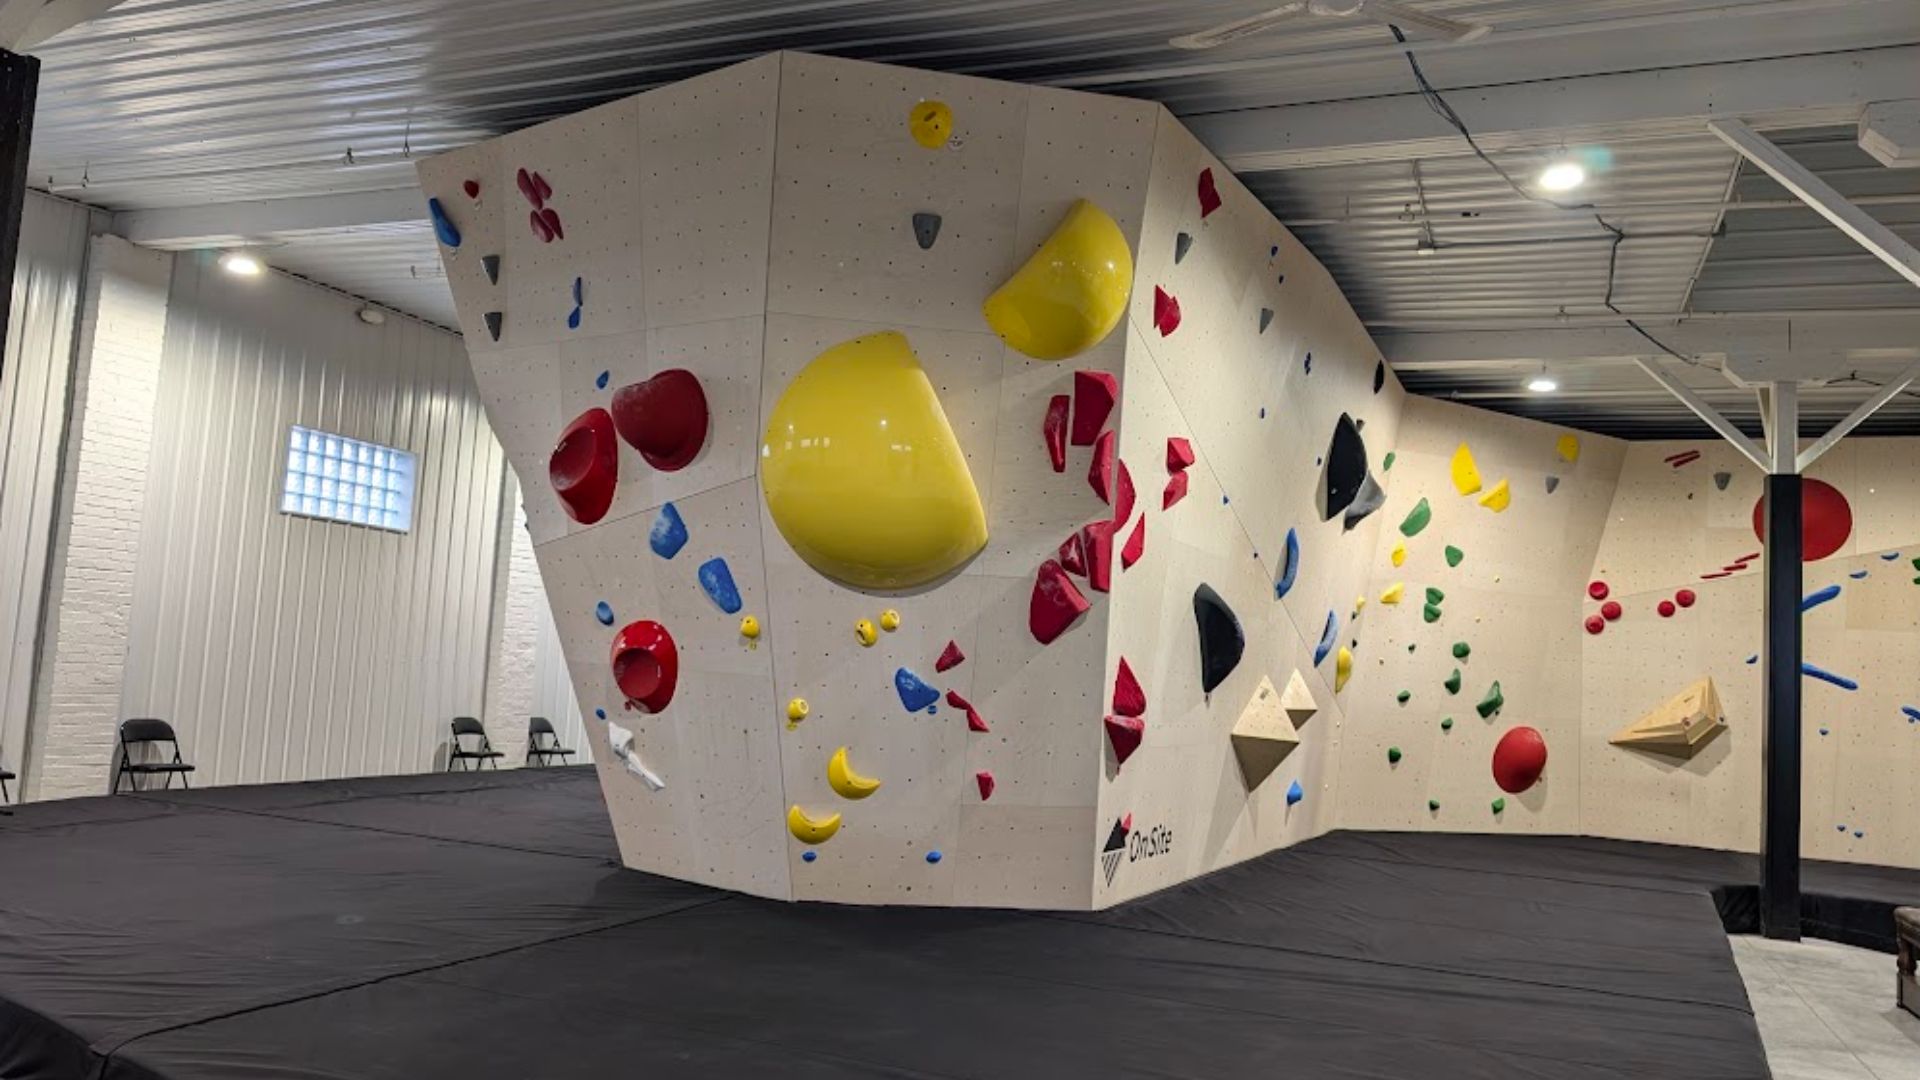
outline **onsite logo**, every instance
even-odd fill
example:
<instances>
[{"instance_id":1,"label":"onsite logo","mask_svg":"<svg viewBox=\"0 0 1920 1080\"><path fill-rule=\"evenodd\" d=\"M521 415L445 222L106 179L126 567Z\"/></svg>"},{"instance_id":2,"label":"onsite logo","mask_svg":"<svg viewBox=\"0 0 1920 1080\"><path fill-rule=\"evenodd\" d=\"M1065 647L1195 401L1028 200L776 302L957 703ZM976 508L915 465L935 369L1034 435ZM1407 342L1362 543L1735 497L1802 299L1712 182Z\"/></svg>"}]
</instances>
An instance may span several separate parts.
<instances>
[{"instance_id":1,"label":"onsite logo","mask_svg":"<svg viewBox=\"0 0 1920 1080\"><path fill-rule=\"evenodd\" d=\"M1101 862L1106 884L1111 886L1120 863L1126 853L1128 838L1131 831L1131 813L1116 820L1101 853Z\"/></svg>"}]
</instances>

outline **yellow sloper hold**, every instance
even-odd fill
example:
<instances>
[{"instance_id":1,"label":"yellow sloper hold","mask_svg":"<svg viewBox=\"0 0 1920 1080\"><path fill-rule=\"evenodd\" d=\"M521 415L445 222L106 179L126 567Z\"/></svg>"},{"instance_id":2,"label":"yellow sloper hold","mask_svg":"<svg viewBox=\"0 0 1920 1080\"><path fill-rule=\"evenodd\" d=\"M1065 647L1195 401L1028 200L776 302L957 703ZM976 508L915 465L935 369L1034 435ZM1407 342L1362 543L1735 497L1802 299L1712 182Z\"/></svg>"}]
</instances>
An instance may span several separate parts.
<instances>
[{"instance_id":1,"label":"yellow sloper hold","mask_svg":"<svg viewBox=\"0 0 1920 1080\"><path fill-rule=\"evenodd\" d=\"M1113 218L1091 201L1077 200L1061 223L1026 263L986 299L981 309L987 322L1010 347L1033 359L1053 361L1078 355L1101 341L1123 317L1133 286L1133 262L1126 238Z\"/></svg>"},{"instance_id":2,"label":"yellow sloper hold","mask_svg":"<svg viewBox=\"0 0 1920 1080\"><path fill-rule=\"evenodd\" d=\"M770 514L783 537L812 569L861 590L901 589L927 583L959 567L984 547L988 533L981 501L961 449L934 390L904 335L890 330L849 340L820 354L793 378L771 410L761 452L760 480Z\"/></svg>"},{"instance_id":3,"label":"yellow sloper hold","mask_svg":"<svg viewBox=\"0 0 1920 1080\"><path fill-rule=\"evenodd\" d=\"M1351 675L1353 659L1350 649L1345 646L1341 646L1336 653L1336 661L1334 687L1336 694L1343 689Z\"/></svg>"},{"instance_id":4,"label":"yellow sloper hold","mask_svg":"<svg viewBox=\"0 0 1920 1080\"><path fill-rule=\"evenodd\" d=\"M1404 564L1408 553L1404 543L1397 543L1391 553L1391 562L1394 567L1399 567Z\"/></svg>"},{"instance_id":5,"label":"yellow sloper hold","mask_svg":"<svg viewBox=\"0 0 1920 1080\"><path fill-rule=\"evenodd\" d=\"M837 812L816 820L808 815L795 803L787 812L787 823L790 831L795 838L809 845L820 844L832 838L841 826L841 815Z\"/></svg>"},{"instance_id":6,"label":"yellow sloper hold","mask_svg":"<svg viewBox=\"0 0 1920 1080\"><path fill-rule=\"evenodd\" d=\"M1556 447L1558 455L1564 460L1570 463L1576 461L1579 455L1580 447L1577 437L1571 434L1559 436Z\"/></svg>"},{"instance_id":7,"label":"yellow sloper hold","mask_svg":"<svg viewBox=\"0 0 1920 1080\"><path fill-rule=\"evenodd\" d=\"M939 149L947 144L953 131L953 115L950 107L943 102L929 99L916 103L909 115L909 131L915 142L927 149Z\"/></svg>"},{"instance_id":8,"label":"yellow sloper hold","mask_svg":"<svg viewBox=\"0 0 1920 1080\"><path fill-rule=\"evenodd\" d=\"M1468 445L1463 441L1458 447L1453 455L1450 468L1452 480L1458 494L1465 497L1481 490L1482 480Z\"/></svg>"},{"instance_id":9,"label":"yellow sloper hold","mask_svg":"<svg viewBox=\"0 0 1920 1080\"><path fill-rule=\"evenodd\" d=\"M1508 480L1504 478L1478 500L1479 504L1497 513L1506 510L1510 503L1511 494Z\"/></svg>"},{"instance_id":10,"label":"yellow sloper hold","mask_svg":"<svg viewBox=\"0 0 1920 1080\"><path fill-rule=\"evenodd\" d=\"M827 774L830 785L837 794L851 800L864 799L879 789L881 785L880 780L863 776L854 771L847 762L847 747L843 746L835 751L828 764Z\"/></svg>"},{"instance_id":11,"label":"yellow sloper hold","mask_svg":"<svg viewBox=\"0 0 1920 1080\"><path fill-rule=\"evenodd\" d=\"M1384 589L1380 598L1380 603L1388 605L1395 605L1401 602L1404 592L1404 582L1397 582Z\"/></svg>"}]
</instances>

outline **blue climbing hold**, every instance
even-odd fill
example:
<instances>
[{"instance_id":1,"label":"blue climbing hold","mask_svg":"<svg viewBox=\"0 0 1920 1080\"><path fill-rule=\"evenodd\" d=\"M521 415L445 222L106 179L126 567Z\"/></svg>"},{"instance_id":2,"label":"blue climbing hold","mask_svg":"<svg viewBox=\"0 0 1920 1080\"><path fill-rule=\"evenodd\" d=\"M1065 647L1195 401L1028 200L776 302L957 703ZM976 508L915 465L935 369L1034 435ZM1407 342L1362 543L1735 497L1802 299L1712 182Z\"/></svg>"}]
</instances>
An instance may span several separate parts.
<instances>
[{"instance_id":1,"label":"blue climbing hold","mask_svg":"<svg viewBox=\"0 0 1920 1080\"><path fill-rule=\"evenodd\" d=\"M575 305L578 306L583 303L583 278L576 276L572 286L572 297Z\"/></svg>"},{"instance_id":2,"label":"blue climbing hold","mask_svg":"<svg viewBox=\"0 0 1920 1080\"><path fill-rule=\"evenodd\" d=\"M1228 505L1230 501L1228 495L1222 494L1222 505Z\"/></svg>"},{"instance_id":3,"label":"blue climbing hold","mask_svg":"<svg viewBox=\"0 0 1920 1080\"><path fill-rule=\"evenodd\" d=\"M1321 638L1315 649L1314 658L1314 664L1317 668L1334 649L1337 638L1338 623L1337 614L1330 609Z\"/></svg>"},{"instance_id":4,"label":"blue climbing hold","mask_svg":"<svg viewBox=\"0 0 1920 1080\"><path fill-rule=\"evenodd\" d=\"M1286 801L1289 806L1296 804L1304 799L1304 791L1297 778L1291 784L1286 794Z\"/></svg>"},{"instance_id":5,"label":"blue climbing hold","mask_svg":"<svg viewBox=\"0 0 1920 1080\"><path fill-rule=\"evenodd\" d=\"M803 861L811 863L817 859L818 853L812 850L803 852L802 857Z\"/></svg>"},{"instance_id":6,"label":"blue climbing hold","mask_svg":"<svg viewBox=\"0 0 1920 1080\"><path fill-rule=\"evenodd\" d=\"M1920 709L1910 706L1901 706L1901 712L1908 717L1910 723L1920 723Z\"/></svg>"},{"instance_id":7,"label":"blue climbing hold","mask_svg":"<svg viewBox=\"0 0 1920 1080\"><path fill-rule=\"evenodd\" d=\"M602 370L595 379L596 388L604 390L607 386L610 380L610 371Z\"/></svg>"},{"instance_id":8,"label":"blue climbing hold","mask_svg":"<svg viewBox=\"0 0 1920 1080\"><path fill-rule=\"evenodd\" d=\"M926 861L930 864L936 864L940 862L943 857L941 852L937 849L928 851L925 857Z\"/></svg>"},{"instance_id":9,"label":"blue climbing hold","mask_svg":"<svg viewBox=\"0 0 1920 1080\"><path fill-rule=\"evenodd\" d=\"M596 708L594 711L597 718L604 721L607 717L604 708Z\"/></svg>"},{"instance_id":10,"label":"blue climbing hold","mask_svg":"<svg viewBox=\"0 0 1920 1080\"><path fill-rule=\"evenodd\" d=\"M700 565L697 571L697 577L702 588L713 602L724 612L730 614L738 613L742 607L742 601L729 567L724 558L715 557Z\"/></svg>"},{"instance_id":11,"label":"blue climbing hold","mask_svg":"<svg viewBox=\"0 0 1920 1080\"><path fill-rule=\"evenodd\" d=\"M1284 560L1280 576L1275 586L1275 599L1283 599L1295 584L1299 569L1301 555L1297 531L1290 527L1285 538Z\"/></svg>"},{"instance_id":12,"label":"blue climbing hold","mask_svg":"<svg viewBox=\"0 0 1920 1080\"><path fill-rule=\"evenodd\" d=\"M436 235L440 242L449 248L457 249L461 244L462 240L460 232L450 219L438 198L430 198L427 203Z\"/></svg>"},{"instance_id":13,"label":"blue climbing hold","mask_svg":"<svg viewBox=\"0 0 1920 1080\"><path fill-rule=\"evenodd\" d=\"M1884 561L1896 561L1900 559L1901 553L1895 550L1894 552L1884 553L1879 556Z\"/></svg>"},{"instance_id":14,"label":"blue climbing hold","mask_svg":"<svg viewBox=\"0 0 1920 1080\"><path fill-rule=\"evenodd\" d=\"M1861 580L1867 578L1870 573L1866 570L1859 570L1850 573L1849 577L1855 580Z\"/></svg>"},{"instance_id":15,"label":"blue climbing hold","mask_svg":"<svg viewBox=\"0 0 1920 1080\"><path fill-rule=\"evenodd\" d=\"M1837 831L1844 833L1847 829L1846 825L1843 823L1836 826Z\"/></svg>"},{"instance_id":16,"label":"blue climbing hold","mask_svg":"<svg viewBox=\"0 0 1920 1080\"><path fill-rule=\"evenodd\" d=\"M1864 830L1855 830L1853 834L1855 838L1864 838Z\"/></svg>"},{"instance_id":17,"label":"blue climbing hold","mask_svg":"<svg viewBox=\"0 0 1920 1080\"><path fill-rule=\"evenodd\" d=\"M895 672L894 683L903 707L909 712L918 712L936 704L940 693L933 687L924 682L919 676L905 667L901 667Z\"/></svg>"},{"instance_id":18,"label":"blue climbing hold","mask_svg":"<svg viewBox=\"0 0 1920 1080\"><path fill-rule=\"evenodd\" d=\"M1274 245L1270 247L1270 258L1277 257L1279 249L1278 245Z\"/></svg>"},{"instance_id":19,"label":"blue climbing hold","mask_svg":"<svg viewBox=\"0 0 1920 1080\"><path fill-rule=\"evenodd\" d=\"M1818 733L1823 737L1829 735L1830 731L1828 727L1822 727L1818 729Z\"/></svg>"},{"instance_id":20,"label":"blue climbing hold","mask_svg":"<svg viewBox=\"0 0 1920 1080\"><path fill-rule=\"evenodd\" d=\"M1833 584L1804 597L1800 605L1800 611L1804 612L1834 599L1840 595L1841 587L1837 584Z\"/></svg>"},{"instance_id":21,"label":"blue climbing hold","mask_svg":"<svg viewBox=\"0 0 1920 1080\"><path fill-rule=\"evenodd\" d=\"M1749 665L1755 665L1758 661L1758 654L1752 654L1746 659L1745 663Z\"/></svg>"},{"instance_id":22,"label":"blue climbing hold","mask_svg":"<svg viewBox=\"0 0 1920 1080\"><path fill-rule=\"evenodd\" d=\"M595 613L596 617L601 624L611 626L615 618L613 610L607 602L601 601L596 604Z\"/></svg>"},{"instance_id":23,"label":"blue climbing hold","mask_svg":"<svg viewBox=\"0 0 1920 1080\"><path fill-rule=\"evenodd\" d=\"M662 505L649 534L649 544L654 553L664 559L673 559L689 540L689 533L674 504L668 502Z\"/></svg>"},{"instance_id":24,"label":"blue climbing hold","mask_svg":"<svg viewBox=\"0 0 1920 1080\"><path fill-rule=\"evenodd\" d=\"M1803 662L1801 666L1803 675L1822 680L1849 691L1858 691L1858 683L1853 679L1827 671L1810 663Z\"/></svg>"}]
</instances>

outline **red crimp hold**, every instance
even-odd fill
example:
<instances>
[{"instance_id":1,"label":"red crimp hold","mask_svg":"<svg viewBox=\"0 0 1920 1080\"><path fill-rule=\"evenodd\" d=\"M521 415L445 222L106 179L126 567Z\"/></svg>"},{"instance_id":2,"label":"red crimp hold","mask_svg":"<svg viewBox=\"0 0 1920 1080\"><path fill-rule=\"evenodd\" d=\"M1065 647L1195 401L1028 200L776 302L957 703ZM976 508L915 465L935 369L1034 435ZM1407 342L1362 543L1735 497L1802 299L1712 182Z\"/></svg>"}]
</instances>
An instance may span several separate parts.
<instances>
[{"instance_id":1,"label":"red crimp hold","mask_svg":"<svg viewBox=\"0 0 1920 1080\"><path fill-rule=\"evenodd\" d=\"M1170 478L1163 492L1163 511L1180 501L1187 494L1189 481L1187 472L1174 473Z\"/></svg>"},{"instance_id":2,"label":"red crimp hold","mask_svg":"<svg viewBox=\"0 0 1920 1080\"><path fill-rule=\"evenodd\" d=\"M1075 530L1060 546L1058 550L1059 560L1065 570L1075 575L1086 576L1087 570L1084 541L1080 532Z\"/></svg>"},{"instance_id":3,"label":"red crimp hold","mask_svg":"<svg viewBox=\"0 0 1920 1080\"><path fill-rule=\"evenodd\" d=\"M1057 473L1064 472L1066 460L1066 436L1071 398L1064 394L1051 397L1043 422L1043 435L1053 470Z\"/></svg>"},{"instance_id":4,"label":"red crimp hold","mask_svg":"<svg viewBox=\"0 0 1920 1080\"><path fill-rule=\"evenodd\" d=\"M1114 431L1105 431L1099 436L1095 446L1087 477L1090 487L1103 502L1111 504L1114 467L1117 437Z\"/></svg>"},{"instance_id":5,"label":"red crimp hold","mask_svg":"<svg viewBox=\"0 0 1920 1080\"><path fill-rule=\"evenodd\" d=\"M1143 715L1147 705L1146 695L1126 659L1121 657L1116 674L1112 698L1112 709L1115 714L1127 717L1138 717Z\"/></svg>"},{"instance_id":6,"label":"red crimp hold","mask_svg":"<svg viewBox=\"0 0 1920 1080\"><path fill-rule=\"evenodd\" d=\"M936 661L935 668L936 672L945 672L959 665L965 661L966 657L955 641L950 640Z\"/></svg>"},{"instance_id":7,"label":"red crimp hold","mask_svg":"<svg viewBox=\"0 0 1920 1080\"><path fill-rule=\"evenodd\" d=\"M1179 473L1195 463L1195 455L1189 440L1181 437L1169 437L1167 441L1166 456L1166 466L1169 473Z\"/></svg>"},{"instance_id":8,"label":"red crimp hold","mask_svg":"<svg viewBox=\"0 0 1920 1080\"><path fill-rule=\"evenodd\" d=\"M1048 559L1039 568L1030 598L1029 629L1035 639L1043 645L1053 642L1090 608L1090 604L1057 561Z\"/></svg>"},{"instance_id":9,"label":"red crimp hold","mask_svg":"<svg viewBox=\"0 0 1920 1080\"><path fill-rule=\"evenodd\" d=\"M991 771L983 770L976 772L975 777L982 802L990 799L995 790L996 782Z\"/></svg>"},{"instance_id":10,"label":"red crimp hold","mask_svg":"<svg viewBox=\"0 0 1920 1080\"><path fill-rule=\"evenodd\" d=\"M1154 307L1153 322L1164 338L1169 335L1180 325L1181 314L1178 300L1156 285L1154 292Z\"/></svg>"},{"instance_id":11,"label":"red crimp hold","mask_svg":"<svg viewBox=\"0 0 1920 1080\"><path fill-rule=\"evenodd\" d=\"M1134 717L1106 716L1104 720L1104 726L1115 757L1116 765L1122 765L1140 745L1144 734L1144 718Z\"/></svg>"},{"instance_id":12,"label":"red crimp hold","mask_svg":"<svg viewBox=\"0 0 1920 1080\"><path fill-rule=\"evenodd\" d=\"M1111 520L1101 520L1087 524L1082 532L1087 560L1087 577L1090 587L1096 591L1106 592L1110 589L1114 525Z\"/></svg>"},{"instance_id":13,"label":"red crimp hold","mask_svg":"<svg viewBox=\"0 0 1920 1080\"><path fill-rule=\"evenodd\" d=\"M1117 459L1116 464L1116 479L1113 520L1116 528L1122 527L1131 517L1135 506L1136 494L1134 483L1124 459Z\"/></svg>"},{"instance_id":14,"label":"red crimp hold","mask_svg":"<svg viewBox=\"0 0 1920 1080\"><path fill-rule=\"evenodd\" d=\"M1211 167L1202 170L1198 176L1197 191L1201 214L1203 220L1222 205L1222 201L1217 189Z\"/></svg>"},{"instance_id":15,"label":"red crimp hold","mask_svg":"<svg viewBox=\"0 0 1920 1080\"><path fill-rule=\"evenodd\" d=\"M949 690L944 697L949 706L965 711L967 718L969 729L975 732L985 733L989 731L988 726L973 705L956 691Z\"/></svg>"},{"instance_id":16,"label":"red crimp hold","mask_svg":"<svg viewBox=\"0 0 1920 1080\"><path fill-rule=\"evenodd\" d=\"M1071 444L1077 446L1092 445L1104 426L1117 399L1118 389L1116 377L1107 372L1081 370L1074 373L1073 408L1071 431Z\"/></svg>"},{"instance_id":17,"label":"red crimp hold","mask_svg":"<svg viewBox=\"0 0 1920 1080\"><path fill-rule=\"evenodd\" d=\"M1146 525L1146 518L1143 514L1122 547L1121 556L1122 569L1131 568L1142 556L1144 552Z\"/></svg>"}]
</instances>

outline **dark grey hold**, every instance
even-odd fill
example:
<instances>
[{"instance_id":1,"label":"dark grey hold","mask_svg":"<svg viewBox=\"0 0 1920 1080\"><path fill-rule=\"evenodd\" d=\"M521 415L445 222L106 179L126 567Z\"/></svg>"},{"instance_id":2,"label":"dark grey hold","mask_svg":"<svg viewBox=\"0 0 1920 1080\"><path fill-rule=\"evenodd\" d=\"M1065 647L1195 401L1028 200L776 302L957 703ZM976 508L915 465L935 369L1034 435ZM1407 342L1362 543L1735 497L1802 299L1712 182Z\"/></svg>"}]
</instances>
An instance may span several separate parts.
<instances>
[{"instance_id":1,"label":"dark grey hold","mask_svg":"<svg viewBox=\"0 0 1920 1080\"><path fill-rule=\"evenodd\" d=\"M483 319L493 341L498 342L501 334L503 316L502 312L484 312Z\"/></svg>"},{"instance_id":2,"label":"dark grey hold","mask_svg":"<svg viewBox=\"0 0 1920 1080\"><path fill-rule=\"evenodd\" d=\"M1373 392L1376 394L1380 392L1384 385L1386 368L1384 366L1384 361L1377 361L1375 371L1373 377Z\"/></svg>"},{"instance_id":3,"label":"dark grey hold","mask_svg":"<svg viewBox=\"0 0 1920 1080\"><path fill-rule=\"evenodd\" d=\"M1268 328L1271 323L1274 316L1273 310L1269 308L1261 308L1259 315L1259 332L1264 333Z\"/></svg>"},{"instance_id":4,"label":"dark grey hold","mask_svg":"<svg viewBox=\"0 0 1920 1080\"><path fill-rule=\"evenodd\" d=\"M1245 646L1244 634L1237 616L1215 590L1202 583L1193 594L1193 605L1198 632L1201 678L1203 693L1210 693L1221 684L1240 662Z\"/></svg>"},{"instance_id":5,"label":"dark grey hold","mask_svg":"<svg viewBox=\"0 0 1920 1080\"><path fill-rule=\"evenodd\" d=\"M1560 478L1553 475L1549 475L1545 477L1545 485L1547 493L1551 494L1556 490L1560 482Z\"/></svg>"},{"instance_id":6,"label":"dark grey hold","mask_svg":"<svg viewBox=\"0 0 1920 1080\"><path fill-rule=\"evenodd\" d=\"M1193 243L1193 239L1191 235L1183 231L1177 233L1175 245L1175 260L1176 264L1180 263L1187 255Z\"/></svg>"},{"instance_id":7,"label":"dark grey hold","mask_svg":"<svg viewBox=\"0 0 1920 1080\"><path fill-rule=\"evenodd\" d=\"M933 246L940 230L942 219L939 214L928 212L917 212L912 215L912 225L916 241L922 250L928 250Z\"/></svg>"},{"instance_id":8,"label":"dark grey hold","mask_svg":"<svg viewBox=\"0 0 1920 1080\"><path fill-rule=\"evenodd\" d=\"M1731 474L1727 472L1717 472L1713 474L1713 480L1718 490L1725 491L1730 484Z\"/></svg>"},{"instance_id":9,"label":"dark grey hold","mask_svg":"<svg viewBox=\"0 0 1920 1080\"><path fill-rule=\"evenodd\" d=\"M1369 472L1363 479L1358 493L1344 510L1343 529L1349 531L1384 504L1384 492Z\"/></svg>"},{"instance_id":10,"label":"dark grey hold","mask_svg":"<svg viewBox=\"0 0 1920 1080\"><path fill-rule=\"evenodd\" d=\"M498 284L500 265L500 256L496 254L482 255L481 262L484 270L491 284Z\"/></svg>"}]
</instances>

